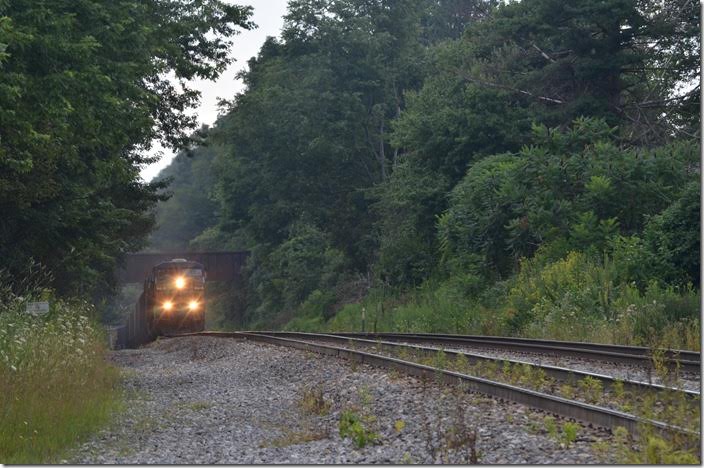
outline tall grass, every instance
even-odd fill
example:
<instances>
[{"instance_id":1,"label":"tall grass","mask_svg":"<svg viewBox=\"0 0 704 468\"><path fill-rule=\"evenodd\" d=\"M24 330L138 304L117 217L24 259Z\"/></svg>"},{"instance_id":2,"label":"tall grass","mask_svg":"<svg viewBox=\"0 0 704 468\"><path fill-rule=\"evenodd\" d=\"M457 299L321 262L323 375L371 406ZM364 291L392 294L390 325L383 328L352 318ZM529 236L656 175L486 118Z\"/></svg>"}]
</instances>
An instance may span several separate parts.
<instances>
[{"instance_id":1,"label":"tall grass","mask_svg":"<svg viewBox=\"0 0 704 468\"><path fill-rule=\"evenodd\" d=\"M359 303L346 305L328 322L317 316L303 317L289 323L287 329L301 329L307 331L360 331L364 325L365 331L426 332L517 336L700 350L700 292L691 287L664 286L654 281L641 288L619 277L613 264L607 261L600 262L580 253L571 253L563 259L548 263L526 262L517 276L494 284L478 293L463 286L460 275L441 281L429 280L420 287L410 291L383 294L379 291L373 291ZM362 309L366 320L362 324Z\"/></svg>"},{"instance_id":2,"label":"tall grass","mask_svg":"<svg viewBox=\"0 0 704 468\"><path fill-rule=\"evenodd\" d=\"M20 301L0 311L0 463L13 464L58 462L70 447L106 423L113 411L119 407L120 397L117 385L119 375L117 369L105 362L106 342L104 334L91 319L92 309L87 303L54 303L49 314L44 317L33 317L24 313Z\"/></svg>"}]
</instances>

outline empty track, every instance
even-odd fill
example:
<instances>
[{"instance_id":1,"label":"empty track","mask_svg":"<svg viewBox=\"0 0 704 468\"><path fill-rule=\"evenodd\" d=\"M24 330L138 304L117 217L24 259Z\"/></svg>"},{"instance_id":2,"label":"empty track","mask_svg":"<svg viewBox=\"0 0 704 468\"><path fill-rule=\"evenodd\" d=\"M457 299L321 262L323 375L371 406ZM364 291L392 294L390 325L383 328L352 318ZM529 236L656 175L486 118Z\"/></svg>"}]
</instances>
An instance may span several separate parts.
<instances>
[{"instance_id":1,"label":"empty track","mask_svg":"<svg viewBox=\"0 0 704 468\"><path fill-rule=\"evenodd\" d=\"M503 337L439 334L411 333L333 333L338 336L376 340L397 341L448 346L472 346L557 356L569 356L584 359L619 363L644 367L653 367L653 350L643 347L599 344L593 343ZM677 367L683 371L691 373L701 373L701 353L683 350L657 350L658 357L665 364L673 368Z\"/></svg>"},{"instance_id":2,"label":"empty track","mask_svg":"<svg viewBox=\"0 0 704 468\"><path fill-rule=\"evenodd\" d=\"M665 436L691 439L693 443L699 444L699 433L694 432L659 421L642 418L617 410L577 401L508 384L383 355L344 347L312 342L314 340L332 341L337 339L326 335L306 334L306 340L290 338L294 333L258 332L200 332L192 335L201 335L228 338L241 338L304 350L330 356L345 358L351 361L365 363L375 366L390 369L421 378L433 378L444 383L461 385L468 390L502 399L509 400L552 413L602 427L611 428L622 426L635 436L645 427L653 428ZM346 340L351 337L341 337Z\"/></svg>"}]
</instances>

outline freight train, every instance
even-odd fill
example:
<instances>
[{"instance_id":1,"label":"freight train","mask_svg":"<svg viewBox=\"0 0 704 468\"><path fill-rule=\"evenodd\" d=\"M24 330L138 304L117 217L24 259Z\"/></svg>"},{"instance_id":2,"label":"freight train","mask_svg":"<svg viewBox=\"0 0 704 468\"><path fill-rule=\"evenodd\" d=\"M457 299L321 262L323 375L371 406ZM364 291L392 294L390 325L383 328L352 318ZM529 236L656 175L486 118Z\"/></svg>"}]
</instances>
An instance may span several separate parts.
<instances>
[{"instance_id":1,"label":"freight train","mask_svg":"<svg viewBox=\"0 0 704 468\"><path fill-rule=\"evenodd\" d=\"M128 347L135 347L153 340L159 335L203 331L205 327L205 290L206 272L202 264L184 259L178 258L154 266L144 282L144 287L133 313L128 316L126 326L119 331L123 335L117 337L117 341Z\"/></svg>"}]
</instances>

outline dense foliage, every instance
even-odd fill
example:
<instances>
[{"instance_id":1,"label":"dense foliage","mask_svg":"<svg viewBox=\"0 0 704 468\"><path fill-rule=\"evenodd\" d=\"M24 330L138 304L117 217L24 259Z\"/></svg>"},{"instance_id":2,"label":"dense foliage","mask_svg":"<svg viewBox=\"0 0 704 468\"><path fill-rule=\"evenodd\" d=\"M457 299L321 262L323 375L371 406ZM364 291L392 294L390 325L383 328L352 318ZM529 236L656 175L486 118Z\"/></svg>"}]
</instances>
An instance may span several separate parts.
<instances>
[{"instance_id":1,"label":"dense foliage","mask_svg":"<svg viewBox=\"0 0 704 468\"><path fill-rule=\"evenodd\" d=\"M155 138L177 148L189 144L196 119L187 112L198 102L199 94L187 85L192 78L215 79L229 62L228 51L237 28L248 27L249 9L214 0L181 1L175 0L59 1L0 0L0 213L0 254L5 268L18 278L26 274L32 258L54 271L54 286L63 296L94 293L110 287L113 270L123 253L139 249L154 223L150 212L160 198L161 183L141 183L139 169L154 159L143 155Z\"/></svg>"},{"instance_id":2,"label":"dense foliage","mask_svg":"<svg viewBox=\"0 0 704 468\"><path fill-rule=\"evenodd\" d=\"M159 221L184 237L167 240L185 246L250 249L246 314L237 318L238 325L319 329L358 328L363 307L370 318L367 325L402 330L482 332L639 342L668 334L677 345L695 346L698 324L700 211L699 112L700 9L688 1L621 0L591 1L524 0L519 2L432 0L292 0L280 39L269 38L241 76L246 86L207 135L209 146L201 157L209 169L180 157L168 173L175 177L174 198L162 205ZM205 221L200 205L210 213L215 202L218 216ZM154 236L156 249L169 243Z\"/></svg>"}]
</instances>

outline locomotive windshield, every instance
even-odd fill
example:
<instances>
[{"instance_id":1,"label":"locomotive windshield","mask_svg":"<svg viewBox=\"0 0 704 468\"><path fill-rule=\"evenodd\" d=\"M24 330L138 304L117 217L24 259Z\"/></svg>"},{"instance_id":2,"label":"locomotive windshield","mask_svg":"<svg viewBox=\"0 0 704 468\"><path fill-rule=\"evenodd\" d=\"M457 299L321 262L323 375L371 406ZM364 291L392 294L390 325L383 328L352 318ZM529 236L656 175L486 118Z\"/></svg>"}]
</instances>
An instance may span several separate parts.
<instances>
[{"instance_id":1,"label":"locomotive windshield","mask_svg":"<svg viewBox=\"0 0 704 468\"><path fill-rule=\"evenodd\" d=\"M203 270L196 268L170 268L166 269L157 270L156 279L157 289L189 289L194 288L199 289L203 288L204 278Z\"/></svg>"}]
</instances>

